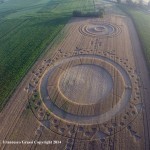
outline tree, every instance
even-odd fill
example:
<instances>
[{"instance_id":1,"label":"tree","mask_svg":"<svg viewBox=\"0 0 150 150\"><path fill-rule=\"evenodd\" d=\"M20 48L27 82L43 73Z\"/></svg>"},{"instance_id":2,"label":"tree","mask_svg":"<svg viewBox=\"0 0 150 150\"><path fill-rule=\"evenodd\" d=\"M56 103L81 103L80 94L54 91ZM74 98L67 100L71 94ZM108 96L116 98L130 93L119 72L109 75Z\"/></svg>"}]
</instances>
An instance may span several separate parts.
<instances>
[{"instance_id":1,"label":"tree","mask_svg":"<svg viewBox=\"0 0 150 150\"><path fill-rule=\"evenodd\" d=\"M105 10L104 8L100 8L98 12L99 17L101 17L102 18L104 14Z\"/></svg>"},{"instance_id":2,"label":"tree","mask_svg":"<svg viewBox=\"0 0 150 150\"><path fill-rule=\"evenodd\" d=\"M77 10L75 10L74 12L73 10L73 15L74 17L78 17L82 16L82 12Z\"/></svg>"},{"instance_id":3,"label":"tree","mask_svg":"<svg viewBox=\"0 0 150 150\"><path fill-rule=\"evenodd\" d=\"M105 8L99 8L99 9L96 13L95 11L93 12L85 12L87 13L79 11L78 10L74 10L72 14L74 18L75 17L101 17L102 18L104 14L105 10Z\"/></svg>"}]
</instances>

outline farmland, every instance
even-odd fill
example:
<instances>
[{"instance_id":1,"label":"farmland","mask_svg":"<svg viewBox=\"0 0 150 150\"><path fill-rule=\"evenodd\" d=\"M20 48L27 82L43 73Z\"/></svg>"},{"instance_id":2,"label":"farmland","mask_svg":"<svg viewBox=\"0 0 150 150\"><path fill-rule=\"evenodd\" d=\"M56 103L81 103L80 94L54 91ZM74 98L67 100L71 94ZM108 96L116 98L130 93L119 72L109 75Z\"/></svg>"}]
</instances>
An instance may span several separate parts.
<instances>
[{"instance_id":1,"label":"farmland","mask_svg":"<svg viewBox=\"0 0 150 150\"><path fill-rule=\"evenodd\" d=\"M149 150L150 148L150 104L149 100L150 94L150 81L148 71L139 38L131 18L120 10L116 9L116 4L111 2L94 0L96 10L105 5L105 11L103 18L95 17L74 17L70 19L72 9L80 9L79 5L72 1L71 10L67 7L70 3L65 4L62 13L55 11L55 17L59 16L59 24L61 21L63 27L66 21L66 25L53 40L51 45L46 48L45 53L39 50L42 55L35 63L22 80L7 104L0 113L0 142L1 140L0 150L14 150L19 149L29 150L27 149L46 150L52 149L59 150L61 149L70 150ZM35 15L30 22L28 13L29 28L32 28L36 24L31 21L37 19L37 22L44 27L45 32L35 32L42 35L47 33L48 29L58 24L57 19L53 19L52 26L47 25L49 21L45 20L48 17L42 17L39 22L40 15L44 14L48 14L42 10L40 14ZM12 53L19 57L14 59L14 63L21 57L23 62L23 55L26 51L19 53ZM28 34L22 29L19 40L26 41L22 36ZM19 141L21 144L8 144L7 141ZM24 144L20 141L38 141L30 144ZM91 10L94 8L89 8L84 5L84 9L78 11L83 11ZM5 17L15 19L15 13ZM31 41L34 34L28 32ZM24 26L26 21L22 24L18 24L18 28ZM85 4L90 3L91 5L93 1L85 1ZM10 51L5 55L8 55L12 52ZM11 33L15 37L16 34ZM13 67L13 62L10 69ZM69 10L67 12L66 6Z\"/></svg>"},{"instance_id":2,"label":"farmland","mask_svg":"<svg viewBox=\"0 0 150 150\"><path fill-rule=\"evenodd\" d=\"M77 9L84 11L89 11L94 9L93 1L87 0L75 0L77 1L69 0L29 0L25 1L21 0L12 0L8 1L1 1L0 6L0 109L2 109L8 99L17 86L30 68L45 49L51 42L64 26L68 20L71 16L72 11Z\"/></svg>"}]
</instances>

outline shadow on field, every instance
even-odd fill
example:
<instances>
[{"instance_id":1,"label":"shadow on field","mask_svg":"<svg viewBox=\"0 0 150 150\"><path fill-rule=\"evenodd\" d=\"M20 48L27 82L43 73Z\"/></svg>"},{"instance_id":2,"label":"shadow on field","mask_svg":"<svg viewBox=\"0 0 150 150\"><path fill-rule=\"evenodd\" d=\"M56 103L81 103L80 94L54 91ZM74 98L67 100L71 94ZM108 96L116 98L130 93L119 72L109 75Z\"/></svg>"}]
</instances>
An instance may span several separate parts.
<instances>
[{"instance_id":1,"label":"shadow on field","mask_svg":"<svg viewBox=\"0 0 150 150\"><path fill-rule=\"evenodd\" d=\"M31 25L29 25L33 27L38 25L41 26L45 27L46 26L52 26L65 24L68 20L68 18L71 16L67 15L65 16L61 16L54 18L50 18L49 20L47 19L40 19L42 20L37 23Z\"/></svg>"}]
</instances>

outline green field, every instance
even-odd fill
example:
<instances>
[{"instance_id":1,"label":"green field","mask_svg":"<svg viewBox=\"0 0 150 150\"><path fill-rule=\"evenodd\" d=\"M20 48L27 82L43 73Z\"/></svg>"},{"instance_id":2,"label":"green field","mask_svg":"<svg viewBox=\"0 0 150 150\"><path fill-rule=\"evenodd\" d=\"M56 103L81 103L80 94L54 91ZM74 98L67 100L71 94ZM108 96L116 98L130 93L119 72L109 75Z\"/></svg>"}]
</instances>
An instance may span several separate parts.
<instances>
[{"instance_id":1,"label":"green field","mask_svg":"<svg viewBox=\"0 0 150 150\"><path fill-rule=\"evenodd\" d=\"M150 69L150 14L147 13L140 10L135 9L130 7L124 6L120 6L120 8L124 10L133 20L134 22L139 35L139 37L141 41L141 43L143 47L144 53L146 57L147 62Z\"/></svg>"},{"instance_id":2,"label":"green field","mask_svg":"<svg viewBox=\"0 0 150 150\"><path fill-rule=\"evenodd\" d=\"M73 10L90 11L94 10L93 0L25 0L27 1L21 0L0 0L0 109L2 109L11 95L27 72L41 54L56 36L64 26L71 16Z\"/></svg>"}]
</instances>

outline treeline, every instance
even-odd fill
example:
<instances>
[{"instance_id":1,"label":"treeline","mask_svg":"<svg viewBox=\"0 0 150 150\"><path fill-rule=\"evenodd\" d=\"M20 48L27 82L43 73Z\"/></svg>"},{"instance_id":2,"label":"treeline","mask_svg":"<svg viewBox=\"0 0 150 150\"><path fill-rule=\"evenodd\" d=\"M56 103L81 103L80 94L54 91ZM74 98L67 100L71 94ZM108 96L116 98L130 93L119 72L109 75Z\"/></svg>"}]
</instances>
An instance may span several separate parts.
<instances>
[{"instance_id":1,"label":"treeline","mask_svg":"<svg viewBox=\"0 0 150 150\"><path fill-rule=\"evenodd\" d=\"M101 17L102 18L104 14L104 9L99 9L99 11L95 12L86 12L86 13L81 11L75 10L74 10L72 14L74 18L75 17Z\"/></svg>"}]
</instances>

